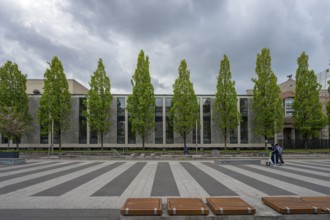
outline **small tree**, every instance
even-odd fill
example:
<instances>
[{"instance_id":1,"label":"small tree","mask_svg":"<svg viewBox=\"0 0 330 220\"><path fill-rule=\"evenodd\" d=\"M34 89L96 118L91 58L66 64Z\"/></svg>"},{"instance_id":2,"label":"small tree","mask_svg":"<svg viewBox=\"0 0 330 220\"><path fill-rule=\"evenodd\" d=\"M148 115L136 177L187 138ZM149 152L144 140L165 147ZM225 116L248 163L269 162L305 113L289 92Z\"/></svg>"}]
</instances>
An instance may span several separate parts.
<instances>
[{"instance_id":1,"label":"small tree","mask_svg":"<svg viewBox=\"0 0 330 220\"><path fill-rule=\"evenodd\" d=\"M320 101L319 94L321 87L321 85L317 83L317 78L312 69L311 72L308 68L308 56L304 51L297 60L298 66L296 73L296 85L295 98L292 107L294 109L293 116L294 122L294 126L304 138L304 144L307 149L307 140L312 137L316 137L320 135L320 130L325 126L327 121L326 117L322 111L322 105Z\"/></svg>"},{"instance_id":2,"label":"small tree","mask_svg":"<svg viewBox=\"0 0 330 220\"><path fill-rule=\"evenodd\" d=\"M68 84L61 61L55 56L49 64L50 68L45 70L44 79L44 91L39 101L40 105L38 112L38 117L41 124L44 132L50 133L52 130L52 125L53 125L55 133L59 139L59 149L61 149L61 136L62 132L68 129L70 125L69 118L70 113L71 109L71 96L68 88Z\"/></svg>"},{"instance_id":3,"label":"small tree","mask_svg":"<svg viewBox=\"0 0 330 220\"><path fill-rule=\"evenodd\" d=\"M230 63L228 58L225 54L224 57L220 64L220 68L217 80L217 87L215 103L213 109L215 110L213 111L214 119L217 125L222 132L224 139L225 149L227 149L227 139L230 133L230 130L236 128L239 122L240 118L240 114L237 108L237 94L235 88L235 83L232 79L230 68Z\"/></svg>"},{"instance_id":4,"label":"small tree","mask_svg":"<svg viewBox=\"0 0 330 220\"><path fill-rule=\"evenodd\" d=\"M271 61L270 50L266 48L263 48L260 54L257 54L256 69L257 78L251 80L254 82L253 97L253 104L252 108L254 113L253 122L255 126L254 129L255 134L262 135L265 139L265 148L267 148L267 142L269 138L274 136L274 134L281 131L283 127L284 115L284 111L282 102L282 98L280 96L280 89L277 83L277 79L272 69L271 65Z\"/></svg>"},{"instance_id":5,"label":"small tree","mask_svg":"<svg viewBox=\"0 0 330 220\"><path fill-rule=\"evenodd\" d=\"M16 137L20 137L27 132L27 131L30 127L30 124L26 122L25 116L13 107L1 107L0 112L0 130L3 135L8 138L8 149L10 148L10 144L12 140ZM17 150L18 148L18 143L16 146Z\"/></svg>"},{"instance_id":6,"label":"small tree","mask_svg":"<svg viewBox=\"0 0 330 220\"><path fill-rule=\"evenodd\" d=\"M103 141L104 133L108 132L110 128L111 124L110 117L111 119L111 107L110 109L112 99L113 99L110 91L111 87L109 76L108 78L103 64L102 59L99 59L97 68L94 73L91 77L90 85L90 89L88 92L87 99L85 102L86 107L87 107L85 112L84 110L84 114L87 118L90 128L95 131L100 135L101 139L101 148L103 151Z\"/></svg>"},{"instance_id":7,"label":"small tree","mask_svg":"<svg viewBox=\"0 0 330 220\"><path fill-rule=\"evenodd\" d=\"M31 122L32 118L29 113L28 97L26 93L26 80L27 76L21 72L18 68L17 64L7 61L0 69L0 105L2 117L3 120L15 119L14 123L22 125L25 129L16 129L15 133L13 127L17 126L5 123L1 125L2 129L0 131L5 137L16 140L16 147L19 148L19 141L22 136L27 130L28 126ZM9 126L10 127L5 128L4 125ZM10 114L7 118L6 113ZM8 132L9 129L12 132Z\"/></svg>"},{"instance_id":8,"label":"small tree","mask_svg":"<svg viewBox=\"0 0 330 220\"><path fill-rule=\"evenodd\" d=\"M143 50L141 50L138 57L137 66L134 74L132 78L131 82L133 89L132 94L128 97L127 102L127 108L131 117L129 119L132 126L132 132L136 135L140 136L142 140L142 147L144 150L145 144L145 140L150 130L154 125L155 104L154 89L152 84L150 75L149 70L149 59L147 55L145 58Z\"/></svg>"},{"instance_id":9,"label":"small tree","mask_svg":"<svg viewBox=\"0 0 330 220\"><path fill-rule=\"evenodd\" d=\"M187 68L187 64L185 60L182 60L179 67L179 75L175 82L173 86L173 91L172 106L170 110L170 114L169 115L173 124L174 131L178 132L182 137L184 141L184 153L188 155L188 149L186 144L186 140L187 136L194 128L198 119L198 104L197 97L194 91L193 84L190 80L190 72Z\"/></svg>"}]
</instances>

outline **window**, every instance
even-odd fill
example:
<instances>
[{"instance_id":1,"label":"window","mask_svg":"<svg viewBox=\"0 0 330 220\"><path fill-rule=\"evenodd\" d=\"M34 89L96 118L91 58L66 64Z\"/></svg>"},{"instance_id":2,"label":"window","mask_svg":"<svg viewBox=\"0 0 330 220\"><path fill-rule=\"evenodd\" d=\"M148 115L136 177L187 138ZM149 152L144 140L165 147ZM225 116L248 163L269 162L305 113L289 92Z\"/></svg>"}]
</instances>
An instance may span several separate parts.
<instances>
[{"instance_id":1,"label":"window","mask_svg":"<svg viewBox=\"0 0 330 220\"><path fill-rule=\"evenodd\" d=\"M196 138L197 140L197 144L200 144L201 142L201 136L200 132L201 130L200 125L201 124L196 122L196 124L193 130L192 135L192 140L193 144L196 144ZM197 101L198 99L198 116L200 119L200 102L198 97Z\"/></svg>"},{"instance_id":2,"label":"window","mask_svg":"<svg viewBox=\"0 0 330 220\"><path fill-rule=\"evenodd\" d=\"M87 142L87 121L85 116L83 116L83 111L87 110L86 109L86 107L83 102L87 99L85 98L79 98L79 143L82 144L86 144Z\"/></svg>"},{"instance_id":3,"label":"window","mask_svg":"<svg viewBox=\"0 0 330 220\"><path fill-rule=\"evenodd\" d=\"M287 98L284 100L285 116L286 117L292 117L292 116L294 110L292 108L292 103L293 105L294 98L290 97L292 98Z\"/></svg>"},{"instance_id":4,"label":"window","mask_svg":"<svg viewBox=\"0 0 330 220\"><path fill-rule=\"evenodd\" d=\"M125 144L125 98L123 97L119 97L121 98L117 98L117 143L120 144Z\"/></svg>"},{"instance_id":5,"label":"window","mask_svg":"<svg viewBox=\"0 0 330 220\"><path fill-rule=\"evenodd\" d=\"M171 108L172 104L171 98L167 98L165 99L166 115L166 143L169 144L173 144L174 142L173 126L171 122L170 123L169 112Z\"/></svg>"},{"instance_id":6,"label":"window","mask_svg":"<svg viewBox=\"0 0 330 220\"><path fill-rule=\"evenodd\" d=\"M161 98L156 98L155 115L155 143L158 144L162 144L163 142L163 99Z\"/></svg>"},{"instance_id":7,"label":"window","mask_svg":"<svg viewBox=\"0 0 330 220\"><path fill-rule=\"evenodd\" d=\"M241 139L241 143L248 143L248 99L246 98L240 98L240 106L241 120L240 127Z\"/></svg>"},{"instance_id":8,"label":"window","mask_svg":"<svg viewBox=\"0 0 330 220\"><path fill-rule=\"evenodd\" d=\"M211 99L209 98L205 98L207 99L203 99L203 142L207 144L210 143L211 143L211 110L210 112L211 104Z\"/></svg>"}]
</instances>

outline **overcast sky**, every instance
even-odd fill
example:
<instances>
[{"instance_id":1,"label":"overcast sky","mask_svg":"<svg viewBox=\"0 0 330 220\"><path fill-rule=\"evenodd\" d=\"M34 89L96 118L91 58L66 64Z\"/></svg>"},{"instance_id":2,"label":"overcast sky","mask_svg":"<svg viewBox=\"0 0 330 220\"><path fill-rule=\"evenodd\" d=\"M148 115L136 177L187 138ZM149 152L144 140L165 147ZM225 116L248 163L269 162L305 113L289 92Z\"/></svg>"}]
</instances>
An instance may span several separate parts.
<instances>
[{"instance_id":1,"label":"overcast sky","mask_svg":"<svg viewBox=\"0 0 330 220\"><path fill-rule=\"evenodd\" d=\"M18 64L20 70L31 78L42 78L49 61L56 55L62 62L67 78L73 78L88 87L91 74L96 70L98 58L102 58L112 85L111 93L130 93L132 89L130 81L136 67L138 52L143 49L150 59L150 73L156 94L171 94L174 82L178 75L178 67L182 59L186 59L191 73L191 79L197 94L214 94L220 61L225 53L230 59L232 76L235 81L238 94L244 94L246 89L254 88L250 78L255 78L255 68L256 56L264 46L271 50L272 67L278 78L278 83L286 81L288 73L295 75L298 57L304 50L309 56L309 65L317 74L329 68L330 50L330 0L211 0L94 0L0 0L0 62L2 66L7 59Z\"/></svg>"}]
</instances>

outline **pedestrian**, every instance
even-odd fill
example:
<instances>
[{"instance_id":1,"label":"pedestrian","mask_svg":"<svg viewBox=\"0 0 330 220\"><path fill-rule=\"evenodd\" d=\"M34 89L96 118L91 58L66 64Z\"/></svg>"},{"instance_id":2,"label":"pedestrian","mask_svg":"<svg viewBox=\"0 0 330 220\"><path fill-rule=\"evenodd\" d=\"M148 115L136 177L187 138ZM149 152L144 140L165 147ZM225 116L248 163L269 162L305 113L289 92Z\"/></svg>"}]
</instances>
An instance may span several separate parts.
<instances>
[{"instance_id":1,"label":"pedestrian","mask_svg":"<svg viewBox=\"0 0 330 220\"><path fill-rule=\"evenodd\" d=\"M276 144L272 144L272 161L275 167L276 165L277 167L278 161L278 155L277 157L278 152L277 149Z\"/></svg>"},{"instance_id":2,"label":"pedestrian","mask_svg":"<svg viewBox=\"0 0 330 220\"><path fill-rule=\"evenodd\" d=\"M282 146L281 146L277 144L278 159L281 164L284 164L283 157L282 159L283 150Z\"/></svg>"}]
</instances>

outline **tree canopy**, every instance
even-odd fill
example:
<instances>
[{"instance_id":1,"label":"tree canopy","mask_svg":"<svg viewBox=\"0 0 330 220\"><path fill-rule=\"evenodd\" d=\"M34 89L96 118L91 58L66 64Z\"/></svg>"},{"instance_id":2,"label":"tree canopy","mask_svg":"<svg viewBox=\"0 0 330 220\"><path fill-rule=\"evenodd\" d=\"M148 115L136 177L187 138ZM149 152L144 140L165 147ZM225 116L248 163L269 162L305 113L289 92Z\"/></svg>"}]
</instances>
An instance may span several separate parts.
<instances>
[{"instance_id":1,"label":"tree canopy","mask_svg":"<svg viewBox=\"0 0 330 220\"><path fill-rule=\"evenodd\" d=\"M264 47L261 52L262 53L257 54L256 65L256 70L257 78L251 79L254 83L253 96L253 106L252 106L254 114L253 121L255 134L262 135L265 139L265 148L267 140L272 137L277 133L281 131L283 127L284 117L284 111L282 102L282 98L280 96L280 89L277 83L277 78L274 73L271 66L271 59L270 50Z\"/></svg>"},{"instance_id":2,"label":"tree canopy","mask_svg":"<svg viewBox=\"0 0 330 220\"><path fill-rule=\"evenodd\" d=\"M227 146L227 139L230 133L230 130L236 128L239 123L240 118L240 114L237 107L237 94L235 88L235 83L232 79L230 68L230 63L228 58L225 54L224 57L220 64L220 68L217 79L217 88L215 96L214 110L213 112L214 120L224 136L225 150Z\"/></svg>"},{"instance_id":3,"label":"tree canopy","mask_svg":"<svg viewBox=\"0 0 330 220\"><path fill-rule=\"evenodd\" d=\"M142 140L142 149L145 145L145 140L150 130L154 125L155 104L154 89L153 84L152 86L149 70L149 60L148 56L145 56L143 50L141 50L138 56L137 65L135 72L132 78L131 82L133 89L132 94L128 96L127 103L127 108L131 117L129 119L132 126L132 132L136 135L140 136Z\"/></svg>"},{"instance_id":4,"label":"tree canopy","mask_svg":"<svg viewBox=\"0 0 330 220\"><path fill-rule=\"evenodd\" d=\"M311 137L315 137L319 136L321 130L326 124L327 119L322 110L322 105L320 101L319 94L321 87L321 85L317 83L317 78L313 70L309 70L308 61L308 56L304 51L300 56L297 61L298 65L296 72L296 85L295 98L292 107L294 110L293 114L294 122L294 126L299 132L303 137L306 140ZM307 144L307 142L304 143Z\"/></svg>"},{"instance_id":5,"label":"tree canopy","mask_svg":"<svg viewBox=\"0 0 330 220\"><path fill-rule=\"evenodd\" d=\"M182 60L178 69L179 75L175 82L173 86L173 91L172 106L170 110L170 114L169 115L173 124L174 131L178 132L182 137L184 141L184 153L188 155L188 150L186 144L186 140L187 136L193 129L196 125L196 121L198 120L198 104L197 97L194 91L193 84L190 80L190 72L188 68L187 69L187 64L185 60Z\"/></svg>"},{"instance_id":6,"label":"tree canopy","mask_svg":"<svg viewBox=\"0 0 330 220\"><path fill-rule=\"evenodd\" d=\"M68 88L68 84L64 70L61 62L56 55L49 64L49 68L47 68L44 74L44 90L39 102L40 106L38 113L38 117L42 126L43 132L51 132L53 122L54 132L57 136L59 141L59 148L61 148L61 136L62 132L69 128L70 124L69 116L71 109L71 95Z\"/></svg>"},{"instance_id":7,"label":"tree canopy","mask_svg":"<svg viewBox=\"0 0 330 220\"><path fill-rule=\"evenodd\" d=\"M0 131L4 136L10 139L16 139L18 147L19 140L22 136L28 129L31 122L32 118L29 113L29 109L28 96L26 92L26 86L27 76L20 71L17 64L7 61L0 69L0 108L2 119L2 125ZM6 120L13 120L12 127L10 123L5 123ZM20 124L19 129L14 124Z\"/></svg>"},{"instance_id":8,"label":"tree canopy","mask_svg":"<svg viewBox=\"0 0 330 220\"><path fill-rule=\"evenodd\" d=\"M111 116L111 108L112 96L110 91L111 87L110 80L106 73L104 65L102 59L99 59L97 68L91 78L90 83L89 81L90 89L88 92L87 99L85 103L87 107L83 114L87 117L88 124L92 130L97 132L101 137L101 149L103 149L103 140L104 134L110 130L111 122L110 120Z\"/></svg>"}]
</instances>

